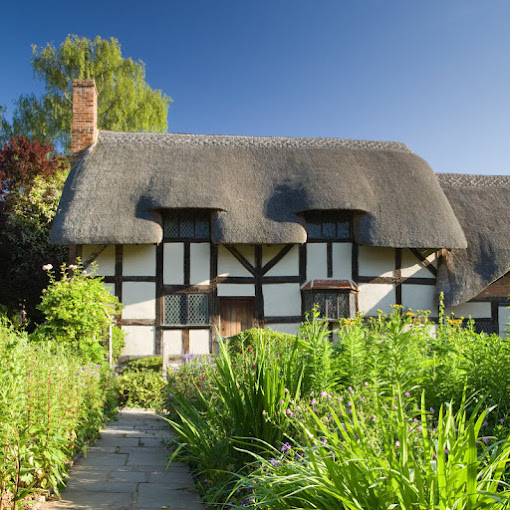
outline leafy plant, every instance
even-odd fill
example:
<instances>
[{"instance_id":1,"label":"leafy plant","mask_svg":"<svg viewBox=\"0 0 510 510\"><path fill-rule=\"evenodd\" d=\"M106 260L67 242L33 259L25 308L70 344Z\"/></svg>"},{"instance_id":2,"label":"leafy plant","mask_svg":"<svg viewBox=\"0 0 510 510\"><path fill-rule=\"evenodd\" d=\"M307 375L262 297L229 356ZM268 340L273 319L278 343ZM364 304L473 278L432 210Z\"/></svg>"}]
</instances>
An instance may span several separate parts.
<instances>
[{"instance_id":1,"label":"leafy plant","mask_svg":"<svg viewBox=\"0 0 510 510\"><path fill-rule=\"evenodd\" d=\"M33 335L33 339L42 340L52 338L60 343L71 346L81 357L84 361L99 362L105 358L109 326L114 330L118 327L113 324L113 316L120 313L122 306L114 296L104 287L102 279L90 277L80 264L67 267L64 263L61 267L61 278L57 281L51 265L45 266L49 274L50 284L43 294L42 301L38 308L44 313L45 322L36 329ZM121 335L117 330L113 338L121 342ZM119 346L115 346L115 351L120 352Z\"/></svg>"},{"instance_id":2,"label":"leafy plant","mask_svg":"<svg viewBox=\"0 0 510 510\"><path fill-rule=\"evenodd\" d=\"M163 389L167 385L162 375L162 358L156 356L131 360L127 362L119 368L119 374L116 378L116 386L119 405L123 406L162 409L163 405Z\"/></svg>"}]
</instances>

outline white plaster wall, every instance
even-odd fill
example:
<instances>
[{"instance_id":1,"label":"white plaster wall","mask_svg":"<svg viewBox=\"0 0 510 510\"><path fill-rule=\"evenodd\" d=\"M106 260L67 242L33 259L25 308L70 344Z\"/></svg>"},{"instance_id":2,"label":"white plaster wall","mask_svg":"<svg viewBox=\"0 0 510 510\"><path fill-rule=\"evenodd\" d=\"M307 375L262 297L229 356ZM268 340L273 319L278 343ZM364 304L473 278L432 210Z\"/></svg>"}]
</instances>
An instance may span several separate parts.
<instances>
[{"instance_id":1,"label":"white plaster wall","mask_svg":"<svg viewBox=\"0 0 510 510\"><path fill-rule=\"evenodd\" d=\"M107 289L110 294L115 295L115 284L111 283L103 283L103 286Z\"/></svg>"},{"instance_id":2,"label":"white plaster wall","mask_svg":"<svg viewBox=\"0 0 510 510\"><path fill-rule=\"evenodd\" d=\"M379 309L388 314L394 310L389 306L395 304L396 295L395 290L395 286L391 284L359 284L358 302L359 310L362 314L371 315L378 315L377 310Z\"/></svg>"},{"instance_id":3,"label":"white plaster wall","mask_svg":"<svg viewBox=\"0 0 510 510\"><path fill-rule=\"evenodd\" d=\"M182 356L183 352L182 339L182 330L164 330L162 333L162 340L167 356L178 357Z\"/></svg>"},{"instance_id":4,"label":"white plaster wall","mask_svg":"<svg viewBox=\"0 0 510 510\"><path fill-rule=\"evenodd\" d=\"M264 311L265 316L301 316L301 293L299 284L269 284L267 285L263 285Z\"/></svg>"},{"instance_id":5,"label":"white plaster wall","mask_svg":"<svg viewBox=\"0 0 510 510\"><path fill-rule=\"evenodd\" d=\"M95 275L100 276L115 276L115 245L108 245L97 257L95 260L98 266ZM82 261L86 261L91 255L101 249L101 245L82 245Z\"/></svg>"},{"instance_id":6,"label":"white plaster wall","mask_svg":"<svg viewBox=\"0 0 510 510\"><path fill-rule=\"evenodd\" d=\"M510 308L503 306L498 307L499 325L499 335L504 338L506 338L510 336L506 330L508 329L510 320Z\"/></svg>"},{"instance_id":7,"label":"white plaster wall","mask_svg":"<svg viewBox=\"0 0 510 510\"><path fill-rule=\"evenodd\" d=\"M124 276L156 276L156 245L123 245L123 258L122 271Z\"/></svg>"},{"instance_id":8,"label":"white plaster wall","mask_svg":"<svg viewBox=\"0 0 510 510\"><path fill-rule=\"evenodd\" d=\"M184 285L184 243L165 243L163 250L163 276L164 284L175 285Z\"/></svg>"},{"instance_id":9,"label":"white plaster wall","mask_svg":"<svg viewBox=\"0 0 510 510\"><path fill-rule=\"evenodd\" d=\"M438 302L435 293L435 286L431 285L424 285L402 284L402 304L404 308L410 308L414 310L431 311L431 316L437 316L438 310Z\"/></svg>"},{"instance_id":10,"label":"white plaster wall","mask_svg":"<svg viewBox=\"0 0 510 510\"><path fill-rule=\"evenodd\" d=\"M209 285L210 281L210 243L190 243L190 285Z\"/></svg>"},{"instance_id":11,"label":"white plaster wall","mask_svg":"<svg viewBox=\"0 0 510 510\"><path fill-rule=\"evenodd\" d=\"M296 335L298 330L298 327L301 325L296 323L297 324L272 324L267 326L267 328L276 331L289 334Z\"/></svg>"},{"instance_id":12,"label":"white plaster wall","mask_svg":"<svg viewBox=\"0 0 510 510\"><path fill-rule=\"evenodd\" d=\"M401 253L402 253L401 264L401 273L403 277L432 278L436 278L430 271L430 270L423 266L417 257L408 249L403 249ZM433 252L428 256L426 258L427 260L432 262L432 267L437 267L436 254L437 253Z\"/></svg>"},{"instance_id":13,"label":"white plaster wall","mask_svg":"<svg viewBox=\"0 0 510 510\"><path fill-rule=\"evenodd\" d=\"M123 326L122 329L126 334L124 339L125 343L125 347L122 354L126 356L150 356L155 354L155 328L152 326Z\"/></svg>"},{"instance_id":14,"label":"white plaster wall","mask_svg":"<svg viewBox=\"0 0 510 510\"><path fill-rule=\"evenodd\" d=\"M306 277L307 281L315 279L327 279L327 243L309 243L306 245L307 255L307 273Z\"/></svg>"},{"instance_id":15,"label":"white plaster wall","mask_svg":"<svg viewBox=\"0 0 510 510\"><path fill-rule=\"evenodd\" d=\"M155 283L143 282L124 282L122 285L122 300L125 307L122 313L122 319L155 319L156 314L155 312L156 302L155 298L156 292L156 287Z\"/></svg>"},{"instance_id":16,"label":"white plaster wall","mask_svg":"<svg viewBox=\"0 0 510 510\"><path fill-rule=\"evenodd\" d=\"M393 248L389 248L365 246L359 246L358 267L359 275L363 276L384 277L393 277L395 273L395 252Z\"/></svg>"},{"instance_id":17,"label":"white plaster wall","mask_svg":"<svg viewBox=\"0 0 510 510\"><path fill-rule=\"evenodd\" d=\"M245 296L255 296L255 286L252 284L218 284L217 288L218 296L228 297Z\"/></svg>"},{"instance_id":18,"label":"white plaster wall","mask_svg":"<svg viewBox=\"0 0 510 510\"><path fill-rule=\"evenodd\" d=\"M237 276L241 277L252 276L252 274L242 266L238 260L223 246L218 246L218 276ZM244 255L250 255L248 247L243 247L238 245L236 248L240 253L244 252ZM253 264L253 260L249 262ZM249 258L253 259L253 256Z\"/></svg>"},{"instance_id":19,"label":"white plaster wall","mask_svg":"<svg viewBox=\"0 0 510 510\"><path fill-rule=\"evenodd\" d=\"M352 243L332 243L332 256L333 278L336 279L343 279L352 280Z\"/></svg>"},{"instance_id":20,"label":"white plaster wall","mask_svg":"<svg viewBox=\"0 0 510 510\"><path fill-rule=\"evenodd\" d=\"M210 329L201 329L199 330L189 330L189 354L200 355L210 354Z\"/></svg>"},{"instance_id":21,"label":"white plaster wall","mask_svg":"<svg viewBox=\"0 0 510 510\"><path fill-rule=\"evenodd\" d=\"M445 307L445 316L449 317L453 312L456 318L462 317L467 318L470 316L473 318L491 318L492 315L491 310L491 303L478 303L465 303L457 306L451 307Z\"/></svg>"},{"instance_id":22,"label":"white plaster wall","mask_svg":"<svg viewBox=\"0 0 510 510\"><path fill-rule=\"evenodd\" d=\"M294 246L283 258L283 259L274 266L271 270L267 272L265 276L299 276L299 251L298 246ZM276 256L286 245L273 245L271 246L264 246L263 251L262 264L263 266Z\"/></svg>"}]
</instances>

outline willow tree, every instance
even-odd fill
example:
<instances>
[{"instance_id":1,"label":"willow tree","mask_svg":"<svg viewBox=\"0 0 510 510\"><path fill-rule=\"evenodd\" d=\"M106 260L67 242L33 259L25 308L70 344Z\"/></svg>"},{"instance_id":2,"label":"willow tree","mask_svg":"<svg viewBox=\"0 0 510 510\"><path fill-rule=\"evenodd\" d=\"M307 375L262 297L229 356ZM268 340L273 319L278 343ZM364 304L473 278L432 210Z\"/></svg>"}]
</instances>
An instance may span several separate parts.
<instances>
[{"instance_id":1,"label":"willow tree","mask_svg":"<svg viewBox=\"0 0 510 510\"><path fill-rule=\"evenodd\" d=\"M11 124L3 129L4 133L22 135L30 139L51 140L54 145L64 150L69 150L72 115L72 80L77 79L95 79L98 92L98 129L121 131L139 131L162 132L167 131L167 112L172 99L159 90L152 90L146 82L145 63L122 57L120 42L116 38L104 39L98 36L92 40L74 35L70 35L57 47L50 43L43 47L32 46L33 57L31 62L35 77L44 83L44 92L40 97L32 94L22 96L16 101Z\"/></svg>"}]
</instances>

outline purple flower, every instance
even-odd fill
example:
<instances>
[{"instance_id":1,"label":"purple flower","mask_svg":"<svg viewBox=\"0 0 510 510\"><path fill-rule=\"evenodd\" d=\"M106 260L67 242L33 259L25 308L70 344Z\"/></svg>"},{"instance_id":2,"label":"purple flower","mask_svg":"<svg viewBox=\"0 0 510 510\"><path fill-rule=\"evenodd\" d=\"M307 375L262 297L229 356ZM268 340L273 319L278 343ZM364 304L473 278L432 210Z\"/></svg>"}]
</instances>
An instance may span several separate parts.
<instances>
[{"instance_id":1,"label":"purple flower","mask_svg":"<svg viewBox=\"0 0 510 510\"><path fill-rule=\"evenodd\" d=\"M487 437L483 437L481 438L484 443L487 444L489 443L489 438Z\"/></svg>"},{"instance_id":2,"label":"purple flower","mask_svg":"<svg viewBox=\"0 0 510 510\"><path fill-rule=\"evenodd\" d=\"M373 420L377 419L376 418L376 415L372 415L371 418Z\"/></svg>"},{"instance_id":3,"label":"purple flower","mask_svg":"<svg viewBox=\"0 0 510 510\"><path fill-rule=\"evenodd\" d=\"M396 448L397 447L400 447L401 445L400 441L397 440L395 443Z\"/></svg>"},{"instance_id":4,"label":"purple flower","mask_svg":"<svg viewBox=\"0 0 510 510\"><path fill-rule=\"evenodd\" d=\"M290 392L289 391L288 388L285 388L284 391L286 393Z\"/></svg>"},{"instance_id":5,"label":"purple flower","mask_svg":"<svg viewBox=\"0 0 510 510\"><path fill-rule=\"evenodd\" d=\"M287 443L284 443L280 450L282 453L286 453L286 454L290 452L291 451L291 447L290 443L286 442Z\"/></svg>"},{"instance_id":6,"label":"purple flower","mask_svg":"<svg viewBox=\"0 0 510 510\"><path fill-rule=\"evenodd\" d=\"M408 392L406 392L405 395L406 397L410 397L410 393Z\"/></svg>"},{"instance_id":7,"label":"purple flower","mask_svg":"<svg viewBox=\"0 0 510 510\"><path fill-rule=\"evenodd\" d=\"M431 407L430 406L430 411L433 415L435 413L435 409Z\"/></svg>"},{"instance_id":8,"label":"purple flower","mask_svg":"<svg viewBox=\"0 0 510 510\"><path fill-rule=\"evenodd\" d=\"M312 399L311 402L312 405L316 404L317 400L316 402L316 399Z\"/></svg>"}]
</instances>

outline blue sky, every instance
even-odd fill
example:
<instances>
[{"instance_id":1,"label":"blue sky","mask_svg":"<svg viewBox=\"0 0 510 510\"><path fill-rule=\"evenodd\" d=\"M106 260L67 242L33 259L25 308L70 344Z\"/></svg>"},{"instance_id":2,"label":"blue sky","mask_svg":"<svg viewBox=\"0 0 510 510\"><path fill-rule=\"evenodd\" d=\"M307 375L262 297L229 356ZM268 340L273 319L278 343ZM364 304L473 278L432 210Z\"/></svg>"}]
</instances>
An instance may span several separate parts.
<instances>
[{"instance_id":1,"label":"blue sky","mask_svg":"<svg viewBox=\"0 0 510 510\"><path fill-rule=\"evenodd\" d=\"M51 40L58 45L69 34L119 38L124 55L145 61L149 86L162 90L174 99L169 115L169 131L177 132L277 136L331 137L403 141L437 171L446 171L510 175L510 29L510 2L506 0L308 0L246 0L72 1L31 0L4 4L0 12L0 53L2 68L0 83L0 104L12 109L12 101L20 94L42 89L32 76L30 44L44 45Z\"/></svg>"}]
</instances>

